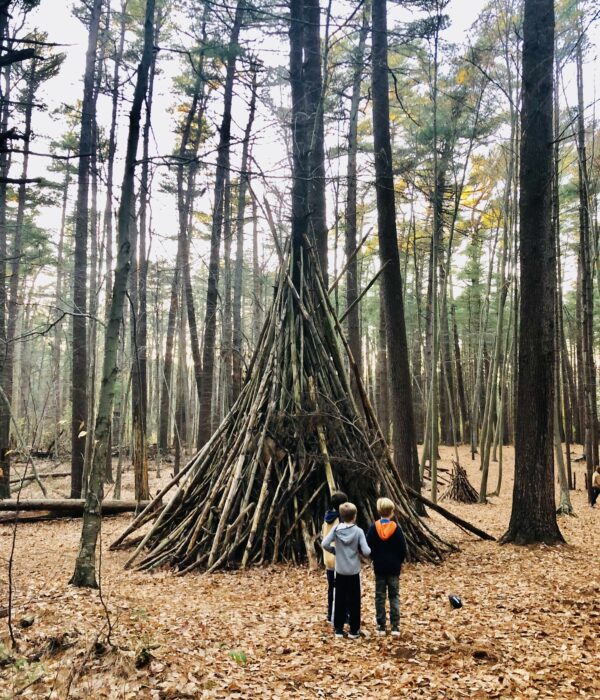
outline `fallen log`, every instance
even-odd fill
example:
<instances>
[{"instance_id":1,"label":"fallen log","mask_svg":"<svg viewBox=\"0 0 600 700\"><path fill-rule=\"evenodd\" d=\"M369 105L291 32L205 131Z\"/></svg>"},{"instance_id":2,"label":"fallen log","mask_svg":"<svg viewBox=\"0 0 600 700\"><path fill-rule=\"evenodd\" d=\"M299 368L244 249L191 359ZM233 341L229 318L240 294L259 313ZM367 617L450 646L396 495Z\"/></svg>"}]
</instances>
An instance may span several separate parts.
<instances>
[{"instance_id":1,"label":"fallen log","mask_svg":"<svg viewBox=\"0 0 600 700\"><path fill-rule=\"evenodd\" d=\"M63 478L72 476L70 471L66 471L64 472L51 472L39 473L39 478L43 480L49 478ZM11 485L19 484L22 482L27 482L35 480L36 476L34 474L30 474L23 477L15 478L10 480Z\"/></svg>"},{"instance_id":2,"label":"fallen log","mask_svg":"<svg viewBox=\"0 0 600 700\"><path fill-rule=\"evenodd\" d=\"M29 511L47 511L55 513L66 513L74 515L82 515L85 502L85 499L31 499L18 501L13 499L0 500L0 511L22 512ZM143 509L153 503L159 504L161 502L154 498L154 501L116 500L105 500L102 504L102 511L103 515L107 515L131 512Z\"/></svg>"},{"instance_id":3,"label":"fallen log","mask_svg":"<svg viewBox=\"0 0 600 700\"><path fill-rule=\"evenodd\" d=\"M405 486L407 493L418 500L425 505L440 514L445 518L462 529L475 535L483 540L496 541L496 538L468 522L444 508L433 502L418 492L407 486Z\"/></svg>"},{"instance_id":4,"label":"fallen log","mask_svg":"<svg viewBox=\"0 0 600 700\"><path fill-rule=\"evenodd\" d=\"M33 511L27 512L10 512L0 514L0 524L13 523L17 522L22 524L56 520L63 518L67 519L81 517L77 515L67 512Z\"/></svg>"}]
</instances>

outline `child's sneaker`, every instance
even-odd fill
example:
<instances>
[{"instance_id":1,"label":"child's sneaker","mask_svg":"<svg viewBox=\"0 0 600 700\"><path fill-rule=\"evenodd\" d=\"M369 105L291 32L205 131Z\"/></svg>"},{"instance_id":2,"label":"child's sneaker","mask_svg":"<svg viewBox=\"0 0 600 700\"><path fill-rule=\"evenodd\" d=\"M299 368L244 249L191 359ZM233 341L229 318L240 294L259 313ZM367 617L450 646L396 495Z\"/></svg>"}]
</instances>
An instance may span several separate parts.
<instances>
[{"instance_id":1,"label":"child's sneaker","mask_svg":"<svg viewBox=\"0 0 600 700\"><path fill-rule=\"evenodd\" d=\"M348 638L351 639L359 639L360 637L360 631L359 631L355 633L349 632L348 634Z\"/></svg>"},{"instance_id":2,"label":"child's sneaker","mask_svg":"<svg viewBox=\"0 0 600 700\"><path fill-rule=\"evenodd\" d=\"M400 635L400 631L398 627L394 627L393 629L392 627L391 635L394 636L399 637Z\"/></svg>"},{"instance_id":3,"label":"child's sneaker","mask_svg":"<svg viewBox=\"0 0 600 700\"><path fill-rule=\"evenodd\" d=\"M378 626L377 629L377 635L381 636L385 636L386 634L386 628L383 626Z\"/></svg>"},{"instance_id":4,"label":"child's sneaker","mask_svg":"<svg viewBox=\"0 0 600 700\"><path fill-rule=\"evenodd\" d=\"M336 631L335 634L335 638L344 638L344 636L343 632L340 632Z\"/></svg>"}]
</instances>

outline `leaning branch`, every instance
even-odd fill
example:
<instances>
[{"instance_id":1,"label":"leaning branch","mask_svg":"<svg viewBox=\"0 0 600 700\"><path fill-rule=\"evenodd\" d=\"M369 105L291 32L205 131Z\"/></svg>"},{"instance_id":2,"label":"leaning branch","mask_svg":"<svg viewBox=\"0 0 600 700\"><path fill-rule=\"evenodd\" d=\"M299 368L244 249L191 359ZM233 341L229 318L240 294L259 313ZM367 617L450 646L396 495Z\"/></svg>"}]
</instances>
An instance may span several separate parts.
<instances>
[{"instance_id":1,"label":"leaning branch","mask_svg":"<svg viewBox=\"0 0 600 700\"><path fill-rule=\"evenodd\" d=\"M475 535L483 540L496 541L496 538L459 517L444 508L433 502L418 492L407 486L405 486L406 491L413 497L431 509L439 513L445 518L462 529Z\"/></svg>"}]
</instances>

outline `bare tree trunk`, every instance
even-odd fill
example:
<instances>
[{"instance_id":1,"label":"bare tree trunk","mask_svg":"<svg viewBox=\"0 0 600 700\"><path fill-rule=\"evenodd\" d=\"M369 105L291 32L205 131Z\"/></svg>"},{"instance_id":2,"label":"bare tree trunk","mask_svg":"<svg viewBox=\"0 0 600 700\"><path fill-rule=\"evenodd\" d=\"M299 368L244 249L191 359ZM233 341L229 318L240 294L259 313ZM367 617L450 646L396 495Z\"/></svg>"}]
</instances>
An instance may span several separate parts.
<instances>
[{"instance_id":1,"label":"bare tree trunk","mask_svg":"<svg viewBox=\"0 0 600 700\"><path fill-rule=\"evenodd\" d=\"M169 447L169 435L170 409L172 401L173 352L176 322L178 312L179 300L181 255L179 249L171 284L170 303L167 324L164 359L162 377L160 401L159 449L164 455Z\"/></svg>"},{"instance_id":2,"label":"bare tree trunk","mask_svg":"<svg viewBox=\"0 0 600 700\"><path fill-rule=\"evenodd\" d=\"M70 158L71 152L68 148L65 164L65 178L63 188L63 195L61 207L61 219L57 252L55 305L57 310L63 308L63 277L64 247L69 188L71 183L71 169ZM61 373L62 354L61 350L62 338L62 322L55 325L53 337L53 377L55 401L54 419L55 429L55 457L59 460L59 425L63 415L63 404L64 400L63 387L63 380Z\"/></svg>"},{"instance_id":3,"label":"bare tree trunk","mask_svg":"<svg viewBox=\"0 0 600 700\"><path fill-rule=\"evenodd\" d=\"M221 359L219 370L222 377L221 402L215 402L215 410L220 406L221 410L213 412L218 416L216 423L220 423L231 407L231 403L233 383L233 291L232 262L231 258L232 242L232 216L231 207L232 193L230 171L228 170L226 174L224 197L223 248L223 275L221 296L223 300L221 335ZM214 423L211 432L214 428Z\"/></svg>"},{"instance_id":4,"label":"bare tree trunk","mask_svg":"<svg viewBox=\"0 0 600 700\"><path fill-rule=\"evenodd\" d=\"M390 426L389 405L390 397L387 377L388 373L387 350L387 340L385 314L385 309L383 299L383 293L380 289L379 318L377 337L378 341L376 368L375 393L375 404L377 408L378 418L387 441L390 439Z\"/></svg>"},{"instance_id":5,"label":"bare tree trunk","mask_svg":"<svg viewBox=\"0 0 600 700\"><path fill-rule=\"evenodd\" d=\"M252 335L253 349L257 346L263 323L263 304L262 283L260 270L258 253L259 249L258 236L258 215L256 199L252 196L252 220L253 224L252 231L252 276L253 294Z\"/></svg>"},{"instance_id":6,"label":"bare tree trunk","mask_svg":"<svg viewBox=\"0 0 600 700\"><path fill-rule=\"evenodd\" d=\"M232 387L232 400L235 401L241 392L242 382L243 350L242 307L243 260L244 246L244 231L247 189L249 178L249 159L250 139L252 131L256 108L258 66L254 62L251 67L252 75L251 94L248 118L243 140L240 179L239 177L236 222L236 254L233 297L233 308Z\"/></svg>"},{"instance_id":7,"label":"bare tree trunk","mask_svg":"<svg viewBox=\"0 0 600 700\"><path fill-rule=\"evenodd\" d=\"M106 256L106 276L105 287L107 291L105 299L105 319L109 320L111 298L108 290L112 290L113 282L113 193L114 177L114 166L117 143L116 136L116 130L119 101L120 79L120 71L123 58L126 27L126 14L129 0L121 0L120 25L119 37L117 49L114 59L114 64L111 88L112 104L107 156L106 197L103 222ZM113 479L112 470L112 430L109 436L109 443L107 451L106 479L108 483L112 483Z\"/></svg>"},{"instance_id":8,"label":"bare tree trunk","mask_svg":"<svg viewBox=\"0 0 600 700\"><path fill-rule=\"evenodd\" d=\"M71 498L80 498L82 493L88 412L87 375L88 371L87 326L87 249L89 212L88 205L90 167L90 157L95 144L93 138L93 125L95 117L95 105L94 82L98 37L103 0L94 0L91 16L85 67L80 139L79 143L78 184L75 223L75 242L74 265L72 337L72 391L71 444L72 448L71 463Z\"/></svg>"},{"instance_id":9,"label":"bare tree trunk","mask_svg":"<svg viewBox=\"0 0 600 700\"><path fill-rule=\"evenodd\" d=\"M101 508L103 497L103 479L117 373L117 356L130 261L130 230L134 213L134 182L142 105L148 84L148 76L153 53L153 40L154 0L147 0L144 28L144 45L142 57L139 67L130 117L130 122L118 219L118 241L117 264L113 288L110 318L105 340L103 375L95 430L96 442L88 489L85 502L80 546L71 583L80 587L97 587L96 574L96 546L101 523Z\"/></svg>"},{"instance_id":10,"label":"bare tree trunk","mask_svg":"<svg viewBox=\"0 0 600 700\"><path fill-rule=\"evenodd\" d=\"M325 183L324 129L323 120L323 84L320 27L320 0L303 0L304 26L303 46L304 50L303 75L305 94L306 118L306 147L308 151L309 180L308 187L309 236L314 241L321 266L321 271L326 287L328 275L328 259Z\"/></svg>"},{"instance_id":11,"label":"bare tree trunk","mask_svg":"<svg viewBox=\"0 0 600 700\"><path fill-rule=\"evenodd\" d=\"M538 542L550 544L564 541L556 523L554 495L553 443L553 376L555 256L551 221L552 153L553 130L552 117L553 56L554 50L554 0L525 0L523 34L523 94L521 132L520 185L520 278L521 284L519 326L518 384L513 502L509 527L501 541L519 544Z\"/></svg>"},{"instance_id":12,"label":"bare tree trunk","mask_svg":"<svg viewBox=\"0 0 600 700\"><path fill-rule=\"evenodd\" d=\"M186 400L185 389L187 372L186 359L186 317L184 305L182 299L179 323L178 350L178 359L175 406L174 433L174 475L179 472L181 464L181 458L187 443Z\"/></svg>"},{"instance_id":13,"label":"bare tree trunk","mask_svg":"<svg viewBox=\"0 0 600 700\"><path fill-rule=\"evenodd\" d=\"M585 444L585 452L587 472L588 497L591 504L593 496L592 477L594 466L598 464L598 429L596 386L596 372L593 352L594 346L593 261L593 242L590 228L588 166L585 138L583 83L583 69L581 40L578 40L576 49L578 104L577 125L577 139L579 182L579 215L580 231L579 250L581 277L582 348L581 356L583 368Z\"/></svg>"},{"instance_id":14,"label":"bare tree trunk","mask_svg":"<svg viewBox=\"0 0 600 700\"><path fill-rule=\"evenodd\" d=\"M143 150L139 196L139 227L137 241L137 252L132 250L132 261L137 261L137 265L132 266L131 284L133 312L132 334L132 351L133 355L132 378L132 460L134 476L135 499L147 501L150 495L149 484L147 450L147 412L148 404L147 349L147 282L148 266L146 244L150 178L149 173L149 144L151 124L154 82L156 71L156 53L154 53L149 72L148 89L145 101L146 109L142 140ZM154 33L153 45L158 45L160 21L156 21Z\"/></svg>"},{"instance_id":15,"label":"bare tree trunk","mask_svg":"<svg viewBox=\"0 0 600 700\"><path fill-rule=\"evenodd\" d=\"M452 325L454 348L454 358L456 370L458 395L462 429L463 440L465 440L470 433L470 429L469 418L463 374L461 354L454 303L451 307Z\"/></svg>"},{"instance_id":16,"label":"bare tree trunk","mask_svg":"<svg viewBox=\"0 0 600 700\"><path fill-rule=\"evenodd\" d=\"M226 173L229 169L229 158L231 127L231 109L239 35L242 24L245 7L245 0L238 0L234 21L230 36L224 93L223 117L221 122L214 191L214 203L211 236L211 248L209 264L203 344L202 365L199 399L198 449L210 438L212 406L217 304L218 300L219 254L223 222L223 215Z\"/></svg>"},{"instance_id":17,"label":"bare tree trunk","mask_svg":"<svg viewBox=\"0 0 600 700\"><path fill-rule=\"evenodd\" d=\"M386 0L374 0L372 12L372 76L373 122L380 261L384 269L382 275L383 299L385 311L394 455L395 462L406 485L418 491L420 487L420 481L414 427L411 382L404 313L402 285L396 228L396 214L389 119Z\"/></svg>"},{"instance_id":18,"label":"bare tree trunk","mask_svg":"<svg viewBox=\"0 0 600 700\"><path fill-rule=\"evenodd\" d=\"M0 418L3 424L0 430L0 467L3 471L0 475L0 498L10 498L10 458L6 455L9 450L11 405L13 398L13 381L15 353L15 340L19 309L19 289L21 278L21 264L23 227L26 204L26 180L28 175L29 161L29 150L34 94L34 89L37 61L33 60L27 75L28 89L25 97L24 152L21 175L17 198L17 212L11 250L9 290L6 299L6 333L2 372L0 379L3 386L3 395L0 401L4 406ZM6 215L3 211L3 230L6 237ZM4 253L3 264L7 257ZM4 207L6 194L4 189Z\"/></svg>"},{"instance_id":19,"label":"bare tree trunk","mask_svg":"<svg viewBox=\"0 0 600 700\"><path fill-rule=\"evenodd\" d=\"M177 256L171 288L169 312L167 325L161 389L160 408L159 449L162 455L168 450L169 441L170 406L176 404L172 395L173 373L173 350L179 299L179 289L182 282L181 270L188 271L189 255L187 249L187 231L190 219L195 178L195 166L190 164L187 179L184 179L184 164L192 140L191 151L195 155L199 143L203 109L204 75L203 71L204 53L200 51L199 65L195 67L196 78L191 103L182 130L179 151L180 162L177 168L177 193L179 228ZM192 335L192 350L198 394L201 366L200 351L197 336L190 277L189 284L190 304L186 307L193 320L195 335ZM195 120L198 125L196 137L192 137L192 128ZM205 38L205 22L208 5L206 5L202 31Z\"/></svg>"},{"instance_id":20,"label":"bare tree trunk","mask_svg":"<svg viewBox=\"0 0 600 700\"><path fill-rule=\"evenodd\" d=\"M7 333L7 319L6 308L8 299L6 265L8 257L7 230L7 182L10 166L10 158L5 149L0 149L0 365L0 382L6 391L6 358L9 348ZM0 498L10 498L10 456L9 452L10 428L10 403L2 397L0 401ZM4 83L0 103L0 128L2 132L6 132L8 125L9 105L11 89L10 76L10 66L6 66L0 75ZM8 18L4 8L0 8L0 40L5 41L5 28Z\"/></svg>"},{"instance_id":21,"label":"bare tree trunk","mask_svg":"<svg viewBox=\"0 0 600 700\"><path fill-rule=\"evenodd\" d=\"M347 186L345 248L347 262L346 283L346 307L350 310L348 314L347 323L349 346L361 377L363 372L360 332L359 325L359 306L357 302L359 290L357 248L357 163L358 141L358 119L364 63L366 41L369 25L370 6L368 1L363 7L362 20L358 43L353 54L353 67L352 93L349 120L347 169ZM354 377L351 377L351 384L354 394L358 398L358 391Z\"/></svg>"}]
</instances>

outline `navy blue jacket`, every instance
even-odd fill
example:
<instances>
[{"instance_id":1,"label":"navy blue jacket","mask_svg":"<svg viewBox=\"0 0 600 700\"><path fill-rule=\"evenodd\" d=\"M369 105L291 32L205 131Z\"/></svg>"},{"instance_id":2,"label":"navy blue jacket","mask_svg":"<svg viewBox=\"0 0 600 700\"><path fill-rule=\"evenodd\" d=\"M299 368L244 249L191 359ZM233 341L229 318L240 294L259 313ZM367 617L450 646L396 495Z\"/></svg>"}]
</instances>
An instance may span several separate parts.
<instances>
[{"instance_id":1,"label":"navy blue jacket","mask_svg":"<svg viewBox=\"0 0 600 700\"><path fill-rule=\"evenodd\" d=\"M398 576L407 553L406 541L401 529L395 522L385 519L381 519L370 526L366 536L367 542L371 550L371 555L374 565L375 575Z\"/></svg>"}]
</instances>

